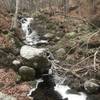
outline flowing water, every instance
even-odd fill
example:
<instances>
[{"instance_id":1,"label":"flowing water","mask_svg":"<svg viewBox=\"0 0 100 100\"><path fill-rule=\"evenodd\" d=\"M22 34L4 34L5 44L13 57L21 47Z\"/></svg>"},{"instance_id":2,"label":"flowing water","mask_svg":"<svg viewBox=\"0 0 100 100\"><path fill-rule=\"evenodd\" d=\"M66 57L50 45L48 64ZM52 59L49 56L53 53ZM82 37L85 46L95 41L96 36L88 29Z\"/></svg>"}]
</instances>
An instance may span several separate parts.
<instances>
[{"instance_id":1,"label":"flowing water","mask_svg":"<svg viewBox=\"0 0 100 100\"><path fill-rule=\"evenodd\" d=\"M42 43L40 44L44 43L48 43L48 41L46 40L40 40L40 38L36 31L34 29L33 31L30 25L33 20L33 18L29 18L21 17L23 18L19 18L21 19L19 20L21 24L21 28L24 34L25 34L25 38L24 42L26 45L33 46L33 47L37 45L38 43ZM67 86L66 85L62 85L63 83L63 79L61 80L62 79L58 77L56 73L54 74L55 76L54 75L55 79L56 80L60 80L60 82L56 82L58 81L54 82L56 83L54 87L53 85L53 90L51 91L56 91L57 92L61 95L62 99L63 100L86 100L87 96L86 94L82 92L78 92L77 94L69 93L67 93L68 90L72 90ZM29 91L31 92L28 94L29 97L32 93L33 92L35 92L38 88L38 86L39 84L44 82L46 80L44 80L40 79L42 80L37 80L37 82L36 87ZM49 69L49 74L52 74L52 66L50 70ZM50 61L54 61L54 59L52 56L53 60ZM55 99L50 99L53 100L57 100ZM41 99L40 99L38 100L43 100Z\"/></svg>"},{"instance_id":2,"label":"flowing water","mask_svg":"<svg viewBox=\"0 0 100 100\"><path fill-rule=\"evenodd\" d=\"M25 36L25 38L24 43L31 46L36 46L38 44L46 44L49 42L45 40L40 40L40 38L36 31L34 30L32 30L31 25L30 25L33 20L33 18L28 18L22 17L22 19L21 17L19 21L21 24L21 28Z\"/></svg>"}]
</instances>

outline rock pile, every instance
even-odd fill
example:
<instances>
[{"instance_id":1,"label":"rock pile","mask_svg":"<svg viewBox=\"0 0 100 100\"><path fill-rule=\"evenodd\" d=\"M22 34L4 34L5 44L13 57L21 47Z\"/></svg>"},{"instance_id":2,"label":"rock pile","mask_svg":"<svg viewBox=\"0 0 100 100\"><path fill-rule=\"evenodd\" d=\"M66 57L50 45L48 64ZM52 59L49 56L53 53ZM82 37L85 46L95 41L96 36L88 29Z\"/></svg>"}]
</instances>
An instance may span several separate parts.
<instances>
[{"instance_id":1,"label":"rock pile","mask_svg":"<svg viewBox=\"0 0 100 100\"><path fill-rule=\"evenodd\" d=\"M21 17L23 18L20 17L20 20L19 20L21 24L21 27L25 35L25 38L24 43L27 45L23 45L20 49L20 58L21 59L17 58L13 61L14 66L15 64L15 70L17 66L17 72L18 70L20 77L21 75L21 80L25 80L24 81L28 80L32 80L36 78L39 78L42 74L46 74L48 73L51 66L51 64L48 59L46 55L46 53L47 49L45 48L39 48L38 49L37 44L47 43L48 42L44 40L40 40L38 35L36 34L38 33L34 33L34 29L33 31L30 26L32 19L33 18L25 18Z\"/></svg>"}]
</instances>

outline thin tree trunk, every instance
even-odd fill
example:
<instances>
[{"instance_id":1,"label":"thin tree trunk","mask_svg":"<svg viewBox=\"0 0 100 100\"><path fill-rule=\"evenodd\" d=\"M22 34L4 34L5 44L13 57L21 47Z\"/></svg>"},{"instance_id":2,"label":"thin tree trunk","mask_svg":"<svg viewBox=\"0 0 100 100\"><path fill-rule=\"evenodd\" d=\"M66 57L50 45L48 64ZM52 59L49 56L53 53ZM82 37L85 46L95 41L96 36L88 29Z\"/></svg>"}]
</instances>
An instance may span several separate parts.
<instances>
[{"instance_id":1,"label":"thin tree trunk","mask_svg":"<svg viewBox=\"0 0 100 100\"><path fill-rule=\"evenodd\" d=\"M14 21L13 28L16 29L17 27L17 18L19 6L19 0L16 0L16 8L15 12Z\"/></svg>"},{"instance_id":2,"label":"thin tree trunk","mask_svg":"<svg viewBox=\"0 0 100 100\"><path fill-rule=\"evenodd\" d=\"M64 16L66 16L68 14L69 10L69 0L63 0L64 6Z\"/></svg>"}]
</instances>

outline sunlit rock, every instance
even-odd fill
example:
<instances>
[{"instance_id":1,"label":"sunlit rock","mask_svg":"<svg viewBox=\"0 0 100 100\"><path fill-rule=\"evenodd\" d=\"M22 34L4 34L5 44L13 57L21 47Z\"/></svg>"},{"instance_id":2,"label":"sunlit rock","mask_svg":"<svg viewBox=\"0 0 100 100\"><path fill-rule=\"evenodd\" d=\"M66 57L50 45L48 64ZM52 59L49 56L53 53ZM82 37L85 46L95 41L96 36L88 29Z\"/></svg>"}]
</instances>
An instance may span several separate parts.
<instances>
[{"instance_id":1,"label":"sunlit rock","mask_svg":"<svg viewBox=\"0 0 100 100\"><path fill-rule=\"evenodd\" d=\"M21 47L20 54L23 58L27 59L31 59L35 57L36 56L38 56L46 50L47 49L41 48L37 48L25 45Z\"/></svg>"},{"instance_id":2,"label":"sunlit rock","mask_svg":"<svg viewBox=\"0 0 100 100\"><path fill-rule=\"evenodd\" d=\"M49 39L50 39L54 38L54 34L48 33L44 35L44 38Z\"/></svg>"},{"instance_id":3,"label":"sunlit rock","mask_svg":"<svg viewBox=\"0 0 100 100\"><path fill-rule=\"evenodd\" d=\"M12 63L15 65L20 65L22 63L18 60L14 60Z\"/></svg>"}]
</instances>

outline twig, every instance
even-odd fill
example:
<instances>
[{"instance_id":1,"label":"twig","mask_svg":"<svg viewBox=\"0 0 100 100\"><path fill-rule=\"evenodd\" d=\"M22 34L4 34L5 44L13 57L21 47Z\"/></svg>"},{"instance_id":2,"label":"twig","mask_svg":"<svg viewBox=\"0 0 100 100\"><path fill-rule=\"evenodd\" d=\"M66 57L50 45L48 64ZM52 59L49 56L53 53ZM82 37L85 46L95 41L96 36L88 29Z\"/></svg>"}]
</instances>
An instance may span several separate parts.
<instances>
[{"instance_id":1,"label":"twig","mask_svg":"<svg viewBox=\"0 0 100 100\"><path fill-rule=\"evenodd\" d=\"M79 65L80 64L85 61L91 57L95 56L93 55L91 55L89 56L76 64L72 66L72 68Z\"/></svg>"},{"instance_id":2,"label":"twig","mask_svg":"<svg viewBox=\"0 0 100 100\"><path fill-rule=\"evenodd\" d=\"M94 54L94 69L96 72L96 57L98 52L97 50Z\"/></svg>"},{"instance_id":3,"label":"twig","mask_svg":"<svg viewBox=\"0 0 100 100\"><path fill-rule=\"evenodd\" d=\"M52 66L55 71L60 70L61 72L61 70L65 71L65 73L71 72L69 73L71 73L78 78L82 79L81 78L75 71L74 71L70 69L64 68L63 67L59 65L54 62L52 62L53 66Z\"/></svg>"}]
</instances>

